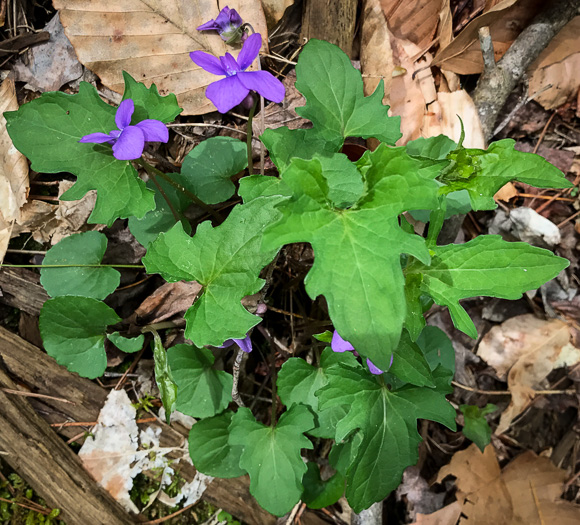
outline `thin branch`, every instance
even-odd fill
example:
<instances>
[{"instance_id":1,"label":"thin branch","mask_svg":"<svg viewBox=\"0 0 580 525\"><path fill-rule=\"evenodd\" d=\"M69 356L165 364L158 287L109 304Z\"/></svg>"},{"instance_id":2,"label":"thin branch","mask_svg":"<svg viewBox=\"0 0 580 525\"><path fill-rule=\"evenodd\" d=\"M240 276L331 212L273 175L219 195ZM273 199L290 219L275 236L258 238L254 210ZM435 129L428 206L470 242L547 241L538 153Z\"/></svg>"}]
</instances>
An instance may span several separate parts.
<instances>
[{"instance_id":1,"label":"thin branch","mask_svg":"<svg viewBox=\"0 0 580 525\"><path fill-rule=\"evenodd\" d=\"M485 74L490 74L496 66L495 59L494 49L489 27L485 26L479 29L478 33L484 66L484 70Z\"/></svg>"},{"instance_id":2,"label":"thin branch","mask_svg":"<svg viewBox=\"0 0 580 525\"><path fill-rule=\"evenodd\" d=\"M234 362L233 369L232 399L239 407L244 407L245 405L241 398L238 390L239 378L241 369L241 365L243 361L246 354L241 348L239 348Z\"/></svg>"}]
</instances>

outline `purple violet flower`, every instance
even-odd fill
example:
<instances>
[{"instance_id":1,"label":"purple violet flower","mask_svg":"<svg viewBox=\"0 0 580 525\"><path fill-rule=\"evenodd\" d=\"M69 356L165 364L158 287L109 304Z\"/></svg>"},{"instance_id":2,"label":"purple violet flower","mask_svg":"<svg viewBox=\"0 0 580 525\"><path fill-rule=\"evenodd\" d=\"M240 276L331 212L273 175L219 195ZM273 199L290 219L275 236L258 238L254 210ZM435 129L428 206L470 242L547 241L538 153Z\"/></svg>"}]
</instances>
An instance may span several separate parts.
<instances>
[{"instance_id":1,"label":"purple violet flower","mask_svg":"<svg viewBox=\"0 0 580 525\"><path fill-rule=\"evenodd\" d=\"M342 353L348 351L353 351L355 355L359 356L352 345L349 342L345 340L340 336L335 329L332 339L331 344L331 349L335 352ZM383 371L377 367L367 358L366 362L370 372L375 375L379 375L383 373ZM391 359L389 367L393 362L393 355L391 355Z\"/></svg>"},{"instance_id":2,"label":"purple violet flower","mask_svg":"<svg viewBox=\"0 0 580 525\"><path fill-rule=\"evenodd\" d=\"M229 44L233 44L246 39L247 35L243 28L243 21L240 15L235 9L231 9L227 6L225 6L218 15L215 20L213 19L197 27L197 31L205 31L214 30L218 32L221 38Z\"/></svg>"},{"instance_id":3,"label":"purple violet flower","mask_svg":"<svg viewBox=\"0 0 580 525\"><path fill-rule=\"evenodd\" d=\"M246 353L250 353L253 348L251 340L248 334L244 339L229 339L225 341L223 345L222 345L217 348L226 348L231 346L236 343L242 351Z\"/></svg>"},{"instance_id":4,"label":"purple violet flower","mask_svg":"<svg viewBox=\"0 0 580 525\"><path fill-rule=\"evenodd\" d=\"M206 71L216 75L227 77L212 83L206 88L206 95L216 107L220 113L225 113L242 102L251 91L255 91L266 99L278 103L284 99L285 93L284 85L270 73L265 71L246 71L258 55L262 44L261 34L255 33L246 40L236 60L229 52L219 58L201 51L196 51L189 53L192 61Z\"/></svg>"},{"instance_id":5,"label":"purple violet flower","mask_svg":"<svg viewBox=\"0 0 580 525\"><path fill-rule=\"evenodd\" d=\"M120 104L116 112L115 121L118 129L112 131L108 134L99 132L86 135L79 140L80 143L108 143L112 145L113 155L119 160L133 160L141 157L146 142L168 142L169 135L167 127L161 121L152 119L147 119L140 122L135 125L130 125L131 119L134 112L134 103L132 99L125 99Z\"/></svg>"}]
</instances>

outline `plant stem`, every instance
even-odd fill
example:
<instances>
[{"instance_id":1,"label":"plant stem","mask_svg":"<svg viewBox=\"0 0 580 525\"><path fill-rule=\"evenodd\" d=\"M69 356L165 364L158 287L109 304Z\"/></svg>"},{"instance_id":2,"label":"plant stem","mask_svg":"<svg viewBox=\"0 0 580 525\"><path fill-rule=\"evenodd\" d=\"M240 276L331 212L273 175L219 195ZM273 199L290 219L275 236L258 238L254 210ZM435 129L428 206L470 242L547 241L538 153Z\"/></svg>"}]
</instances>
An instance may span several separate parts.
<instances>
[{"instance_id":1,"label":"plant stem","mask_svg":"<svg viewBox=\"0 0 580 525\"><path fill-rule=\"evenodd\" d=\"M166 174L151 165L141 158L135 160L135 161L149 173L151 172L160 177L185 195L197 205L203 209L217 221L220 223L224 221L215 210L199 199L196 195L185 188Z\"/></svg>"},{"instance_id":2,"label":"plant stem","mask_svg":"<svg viewBox=\"0 0 580 525\"><path fill-rule=\"evenodd\" d=\"M37 265L31 264L0 264L0 268L4 267L11 268L69 268L76 267L99 268L105 267L120 268L124 268L145 269L145 265L121 264L65 264L45 265L41 264Z\"/></svg>"},{"instance_id":3,"label":"plant stem","mask_svg":"<svg viewBox=\"0 0 580 525\"><path fill-rule=\"evenodd\" d=\"M238 406L242 407L246 406L242 400L238 391L239 378L241 367L245 353L241 348L239 348L234 362L233 369L232 399Z\"/></svg>"},{"instance_id":4,"label":"plant stem","mask_svg":"<svg viewBox=\"0 0 580 525\"><path fill-rule=\"evenodd\" d=\"M178 222L181 222L181 218L177 211L174 207L167 195L159 183L157 177L155 173L151 168L151 166L146 163L142 166L145 168L153 183L156 187L159 192L166 202L177 223Z\"/></svg>"},{"instance_id":5,"label":"plant stem","mask_svg":"<svg viewBox=\"0 0 580 525\"><path fill-rule=\"evenodd\" d=\"M246 132L247 132L246 140L247 146L248 168L248 174L251 175L253 174L253 168L252 145L252 139L253 135L252 126L253 118L256 108L259 99L256 99L248 115L247 128Z\"/></svg>"}]
</instances>

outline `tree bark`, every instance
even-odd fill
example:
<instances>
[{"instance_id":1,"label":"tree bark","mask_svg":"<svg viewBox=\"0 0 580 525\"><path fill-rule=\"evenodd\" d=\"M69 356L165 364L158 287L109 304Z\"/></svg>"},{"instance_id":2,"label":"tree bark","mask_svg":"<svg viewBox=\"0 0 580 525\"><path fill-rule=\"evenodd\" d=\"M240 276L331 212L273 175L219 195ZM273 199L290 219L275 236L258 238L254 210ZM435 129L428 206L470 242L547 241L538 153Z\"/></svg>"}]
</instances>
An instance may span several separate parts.
<instances>
[{"instance_id":1,"label":"tree bark","mask_svg":"<svg viewBox=\"0 0 580 525\"><path fill-rule=\"evenodd\" d=\"M128 525L136 523L113 498L97 484L84 468L78 457L58 436L47 423L38 416L24 396L5 393L3 389L17 389L0 364L0 449L4 460L27 481L34 490L53 507L61 509L62 519L69 525L85 525L89 523L97 525Z\"/></svg>"},{"instance_id":2,"label":"tree bark","mask_svg":"<svg viewBox=\"0 0 580 525\"><path fill-rule=\"evenodd\" d=\"M569 21L580 13L580 0L553 0L546 3L546 7L517 38L493 69L484 71L479 80L473 95L474 102L478 110L484 135L487 142L492 136L496 120L508 97L527 69L546 47L552 39Z\"/></svg>"},{"instance_id":3,"label":"tree bark","mask_svg":"<svg viewBox=\"0 0 580 525\"><path fill-rule=\"evenodd\" d=\"M338 46L351 58L352 52L352 47L355 33L357 6L359 0L306 0L303 13L302 24L301 37L308 39L314 38L325 40Z\"/></svg>"}]
</instances>

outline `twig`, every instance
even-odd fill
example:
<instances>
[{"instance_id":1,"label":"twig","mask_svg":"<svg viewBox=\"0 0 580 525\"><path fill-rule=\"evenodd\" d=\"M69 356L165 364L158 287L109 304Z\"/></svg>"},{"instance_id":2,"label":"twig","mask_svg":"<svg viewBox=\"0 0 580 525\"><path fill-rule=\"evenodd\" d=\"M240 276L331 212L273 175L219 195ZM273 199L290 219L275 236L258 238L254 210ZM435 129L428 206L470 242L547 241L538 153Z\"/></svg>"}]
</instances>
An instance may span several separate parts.
<instances>
[{"instance_id":1,"label":"twig","mask_svg":"<svg viewBox=\"0 0 580 525\"><path fill-rule=\"evenodd\" d=\"M452 385L462 389L468 391L475 393L487 395L512 395L512 391L494 391L482 390L470 387L459 383L455 381L452 381ZM571 395L576 394L576 389L569 389L567 390L535 390L532 392L536 395L555 395L564 394Z\"/></svg>"},{"instance_id":2,"label":"twig","mask_svg":"<svg viewBox=\"0 0 580 525\"><path fill-rule=\"evenodd\" d=\"M554 36L579 12L580 0L555 0L545 3L545 8L517 38L491 72L484 71L472 96L480 117L484 136L487 142L492 135L495 122L509 95L522 77L529 66L547 46Z\"/></svg>"},{"instance_id":3,"label":"twig","mask_svg":"<svg viewBox=\"0 0 580 525\"><path fill-rule=\"evenodd\" d=\"M189 505L171 514L164 517L142 523L142 525L156 525L164 522L186 511L191 508L197 504L197 502Z\"/></svg>"},{"instance_id":4,"label":"twig","mask_svg":"<svg viewBox=\"0 0 580 525\"><path fill-rule=\"evenodd\" d=\"M33 397L53 400L58 401L69 404L76 405L76 403L72 401L62 398L46 395L23 391L5 388L1 387L0 390L8 394L18 395L28 397Z\"/></svg>"},{"instance_id":5,"label":"twig","mask_svg":"<svg viewBox=\"0 0 580 525\"><path fill-rule=\"evenodd\" d=\"M554 111L546 123L543 129L533 150L533 153L536 154L547 132L547 130L549 126L553 120L556 114L556 111Z\"/></svg>"},{"instance_id":6,"label":"twig","mask_svg":"<svg viewBox=\"0 0 580 525\"><path fill-rule=\"evenodd\" d=\"M147 345L145 345L141 350L129 367L125 372L123 375L119 380L114 389L115 390L119 390L123 385L128 375L133 372L137 364L141 358L144 352L147 347Z\"/></svg>"},{"instance_id":7,"label":"twig","mask_svg":"<svg viewBox=\"0 0 580 525\"><path fill-rule=\"evenodd\" d=\"M60 428L80 426L84 426L91 427L95 426L98 422L97 421L87 422L76 422L72 422L54 423L50 424L51 427L56 427ZM137 424L153 422L158 421L158 419L154 417L148 418L138 419L135 421Z\"/></svg>"},{"instance_id":8,"label":"twig","mask_svg":"<svg viewBox=\"0 0 580 525\"><path fill-rule=\"evenodd\" d=\"M530 487L533 497L534 501L537 511L540 522L541 525L545 525L545 521L544 521L542 512L540 506L540 502L539 500L532 480L529 480Z\"/></svg>"},{"instance_id":9,"label":"twig","mask_svg":"<svg viewBox=\"0 0 580 525\"><path fill-rule=\"evenodd\" d=\"M488 26L484 26L479 29L478 33L484 66L484 70L485 74L490 74L494 70L496 66L493 42L491 37L490 30Z\"/></svg>"},{"instance_id":10,"label":"twig","mask_svg":"<svg viewBox=\"0 0 580 525\"><path fill-rule=\"evenodd\" d=\"M11 504L15 504L20 507L40 513L48 516L53 511L41 507L39 506L38 508L34 507L12 500L7 499L0 497L0 501L6 502Z\"/></svg>"},{"instance_id":11,"label":"twig","mask_svg":"<svg viewBox=\"0 0 580 525\"><path fill-rule=\"evenodd\" d=\"M206 123L176 123L174 124L168 124L167 126L168 128L191 127L212 127L216 128L230 130L247 136L247 132L231 127L222 125Z\"/></svg>"},{"instance_id":12,"label":"twig","mask_svg":"<svg viewBox=\"0 0 580 525\"><path fill-rule=\"evenodd\" d=\"M577 217L579 214L580 216L580 210L579 210L569 217L558 224L557 227L560 228L564 225L566 224Z\"/></svg>"},{"instance_id":13,"label":"twig","mask_svg":"<svg viewBox=\"0 0 580 525\"><path fill-rule=\"evenodd\" d=\"M297 513L301 506L302 505L303 505L302 501L299 501L293 508L285 522L285 525L290 525L292 524Z\"/></svg>"},{"instance_id":14,"label":"twig","mask_svg":"<svg viewBox=\"0 0 580 525\"><path fill-rule=\"evenodd\" d=\"M234 362L233 369L232 399L239 407L244 407L245 405L239 394L238 388L240 371L241 371L241 365L246 354L241 348L239 348Z\"/></svg>"}]
</instances>

